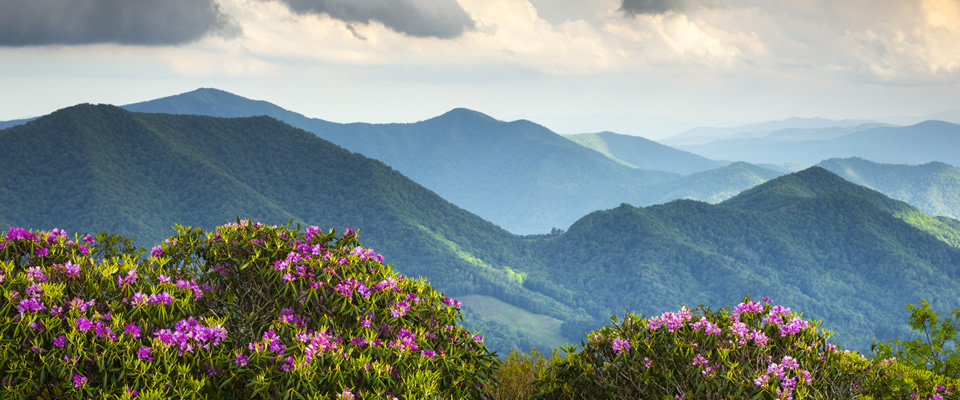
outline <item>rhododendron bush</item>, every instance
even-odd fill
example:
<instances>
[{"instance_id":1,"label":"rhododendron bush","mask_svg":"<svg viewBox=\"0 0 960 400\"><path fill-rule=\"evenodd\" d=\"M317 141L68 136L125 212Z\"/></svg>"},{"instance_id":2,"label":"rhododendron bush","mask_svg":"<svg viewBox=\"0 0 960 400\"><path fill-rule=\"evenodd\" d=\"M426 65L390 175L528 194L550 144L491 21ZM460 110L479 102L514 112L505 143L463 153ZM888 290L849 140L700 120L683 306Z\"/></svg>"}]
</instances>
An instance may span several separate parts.
<instances>
[{"instance_id":1,"label":"rhododendron bush","mask_svg":"<svg viewBox=\"0 0 960 400\"><path fill-rule=\"evenodd\" d=\"M612 324L590 334L580 351L568 346L565 356L557 355L535 384L540 393L533 397L546 399L589 398L630 399L847 399L851 398L928 399L955 398L956 380L897 364L894 359L872 360L854 352L843 351L828 341L829 333L817 329L818 322L806 320L786 307L747 298L731 311L726 308L716 312L702 306L692 310L686 308L645 319L629 313L621 323L612 317Z\"/></svg>"},{"instance_id":2,"label":"rhododendron bush","mask_svg":"<svg viewBox=\"0 0 960 400\"><path fill-rule=\"evenodd\" d=\"M70 237L58 229L48 232L12 228L0 237L0 319L0 397L5 398L311 398L342 399L483 398L487 380L499 361L484 345L481 337L459 326L459 302L442 296L423 281L399 276L383 263L383 256L361 246L353 230L338 234L311 227L304 231L239 221L206 233L199 229L176 227L176 234L148 252L132 248L130 241L113 235Z\"/></svg>"}]
</instances>

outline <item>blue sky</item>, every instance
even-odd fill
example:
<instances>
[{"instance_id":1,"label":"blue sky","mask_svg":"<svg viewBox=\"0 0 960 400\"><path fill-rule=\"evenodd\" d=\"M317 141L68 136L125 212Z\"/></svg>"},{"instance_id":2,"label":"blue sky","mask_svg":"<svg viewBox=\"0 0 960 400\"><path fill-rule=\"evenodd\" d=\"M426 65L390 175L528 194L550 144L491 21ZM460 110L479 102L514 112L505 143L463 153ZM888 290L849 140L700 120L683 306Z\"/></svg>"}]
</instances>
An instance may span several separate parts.
<instances>
[{"instance_id":1,"label":"blue sky","mask_svg":"<svg viewBox=\"0 0 960 400\"><path fill-rule=\"evenodd\" d=\"M527 118L563 133L608 130L657 138L697 125L723 125L791 117L864 118L922 115L960 108L960 0L261 0L1 0L0 17L0 121L39 115L81 102L127 104L210 86L268 101L309 116L340 122L410 122L429 118L456 107L468 107L504 120Z\"/></svg>"}]
</instances>

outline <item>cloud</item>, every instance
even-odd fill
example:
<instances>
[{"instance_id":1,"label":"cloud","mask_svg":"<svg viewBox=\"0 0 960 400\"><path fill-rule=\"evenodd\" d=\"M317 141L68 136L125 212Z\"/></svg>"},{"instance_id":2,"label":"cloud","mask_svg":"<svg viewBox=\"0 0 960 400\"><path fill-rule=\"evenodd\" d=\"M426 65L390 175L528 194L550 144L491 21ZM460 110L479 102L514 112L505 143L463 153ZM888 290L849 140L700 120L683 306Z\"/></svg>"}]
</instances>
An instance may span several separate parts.
<instances>
[{"instance_id":1,"label":"cloud","mask_svg":"<svg viewBox=\"0 0 960 400\"><path fill-rule=\"evenodd\" d=\"M0 46L16 47L54 45L73 45L107 43L142 45L172 45L192 42L211 34L229 34L231 29L236 30L214 0L76 0L72 1L54 0L3 0L3 9L0 13Z\"/></svg>"},{"instance_id":2,"label":"cloud","mask_svg":"<svg viewBox=\"0 0 960 400\"><path fill-rule=\"evenodd\" d=\"M684 13L691 10L702 7L713 7L717 5L717 0L623 0L619 10L629 16L642 15L652 15L665 14L671 12Z\"/></svg>"},{"instance_id":3,"label":"cloud","mask_svg":"<svg viewBox=\"0 0 960 400\"><path fill-rule=\"evenodd\" d=\"M284 3L294 12L300 14L323 14L348 23L359 23L368 24L375 21L394 31L414 37L433 37L447 39L457 37L474 28L474 21L455 0L274 0Z\"/></svg>"}]
</instances>

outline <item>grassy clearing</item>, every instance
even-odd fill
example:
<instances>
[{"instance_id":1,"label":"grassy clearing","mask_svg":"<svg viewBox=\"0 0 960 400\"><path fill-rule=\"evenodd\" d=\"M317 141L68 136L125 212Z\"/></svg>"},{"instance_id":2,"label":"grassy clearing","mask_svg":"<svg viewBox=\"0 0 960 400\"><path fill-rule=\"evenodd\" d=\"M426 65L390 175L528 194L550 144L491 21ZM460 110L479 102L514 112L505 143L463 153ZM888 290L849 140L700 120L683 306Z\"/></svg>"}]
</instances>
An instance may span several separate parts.
<instances>
[{"instance_id":1,"label":"grassy clearing","mask_svg":"<svg viewBox=\"0 0 960 400\"><path fill-rule=\"evenodd\" d=\"M496 322L512 328L521 333L525 334L538 343L538 347L543 346L540 350L549 352L553 348L563 345L567 341L560 335L560 328L563 321L552 317L540 314L535 314L515 306L506 303L490 296L478 295L457 296L463 302L463 306L469 308L481 315L484 319Z\"/></svg>"}]
</instances>

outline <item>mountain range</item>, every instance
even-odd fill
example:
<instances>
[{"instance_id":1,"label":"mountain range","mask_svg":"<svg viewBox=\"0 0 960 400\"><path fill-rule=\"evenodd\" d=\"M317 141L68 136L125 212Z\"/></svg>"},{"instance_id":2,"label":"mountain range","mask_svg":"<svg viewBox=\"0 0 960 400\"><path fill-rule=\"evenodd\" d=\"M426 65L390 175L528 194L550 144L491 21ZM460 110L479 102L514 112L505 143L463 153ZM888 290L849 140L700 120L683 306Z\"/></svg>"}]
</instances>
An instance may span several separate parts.
<instances>
[{"instance_id":1,"label":"mountain range","mask_svg":"<svg viewBox=\"0 0 960 400\"><path fill-rule=\"evenodd\" d=\"M455 204L514 233L535 234L566 228L580 217L595 210L614 207L623 202L649 206L648 201L668 201L681 197L671 197L671 193L680 193L701 200L722 199L748 188L743 182L757 182L751 177L732 177L730 186L719 180L708 190L704 187L682 187L684 175L730 164L709 160L638 137L605 133L593 135L592 143L606 147L606 154L599 154L596 147L580 146L540 125L524 120L504 122L472 110L456 109L428 120L410 124L338 124L297 114L267 102L251 100L215 89L200 89L187 93L125 106L130 111L229 117L267 115L308 131L347 149L381 161ZM592 135L581 135L574 138L586 138Z\"/></svg>"},{"instance_id":2,"label":"mountain range","mask_svg":"<svg viewBox=\"0 0 960 400\"><path fill-rule=\"evenodd\" d=\"M208 228L243 217L278 224L290 221L340 229L349 226L359 230L361 241L382 253L404 274L424 277L442 291L469 300L464 308L468 324L484 329L493 348L551 347L580 337L626 309L652 314L675 309L681 304L732 305L745 295L768 296L824 321L823 327L837 332L836 342L864 349L871 338L886 339L910 334L903 305L927 298L939 309L952 306L958 282L960 222L949 218L936 219L907 204L846 181L819 167L772 179L717 205L683 199L645 208L626 205L589 213L562 233L516 236L450 203L382 163L343 149L312 134L267 117L223 118L183 115L133 113L113 106L78 105L0 132L0 224L81 232L114 231L139 238L138 244L148 247L170 234L173 223ZM737 163L722 168L752 170L753 166Z\"/></svg>"},{"instance_id":3,"label":"mountain range","mask_svg":"<svg viewBox=\"0 0 960 400\"><path fill-rule=\"evenodd\" d=\"M804 130L843 127L852 127L864 124L874 123L873 121L859 120L835 120L823 118L810 118L792 117L784 120L769 121L729 127L697 127L663 139L662 143L673 146L687 146L703 144L720 140L731 140L761 138L779 130L792 129L800 129Z\"/></svg>"},{"instance_id":4,"label":"mountain range","mask_svg":"<svg viewBox=\"0 0 960 400\"><path fill-rule=\"evenodd\" d=\"M875 124L866 124L849 127L831 127L811 129L791 129L774 131L759 137L717 140L702 144L676 146L681 149L712 159L744 161L754 163L770 163L779 164L794 162L809 166L826 159L857 157L880 163L901 164L922 164L937 161L960 166L960 152L955 151L960 147L960 125L947 122L931 120L908 126L879 126Z\"/></svg>"},{"instance_id":5,"label":"mountain range","mask_svg":"<svg viewBox=\"0 0 960 400\"><path fill-rule=\"evenodd\" d=\"M335 131L359 133L352 140L359 143L380 137L382 149L437 142L446 150L429 150L437 166L469 168L447 152L498 146L520 175L541 176L549 163L576 157L583 177L607 167L629 180L631 172L669 177L646 185L650 197L636 196L636 204L659 204L645 207L627 205L585 212L565 231L519 237L451 203L383 162L349 151L320 137L269 117L230 118L133 112L112 106L77 105L0 131L0 224L88 233L107 230L139 238L138 245L149 247L170 234L174 223L208 228L243 217L277 225L289 221L340 229L349 226L361 231L361 241L387 256L401 273L426 278L444 293L464 298L467 324L487 331L494 349L549 347L578 339L625 309L654 313L675 309L680 304L730 305L746 294L769 297L824 320L824 327L837 331L837 342L864 349L870 340L909 335L903 305L926 298L939 308L955 306L960 220L937 217L817 167L788 175L742 162L727 164L680 152L640 138L606 133L564 138L528 121L503 122L463 108L417 124L338 124L306 118L268 103L248 100L219 91L200 90L174 102L190 111L200 109L229 117L257 112L272 113ZM955 169L943 163L914 167L886 166L855 159L823 161L823 167L836 169L866 185L895 187L940 175L924 193L953 190ZM475 188L474 196L506 208L502 199ZM636 153L668 156L635 158ZM565 206L557 200L544 208ZM670 166L659 171L647 168L658 165ZM697 198L715 203L671 198Z\"/></svg>"}]
</instances>

